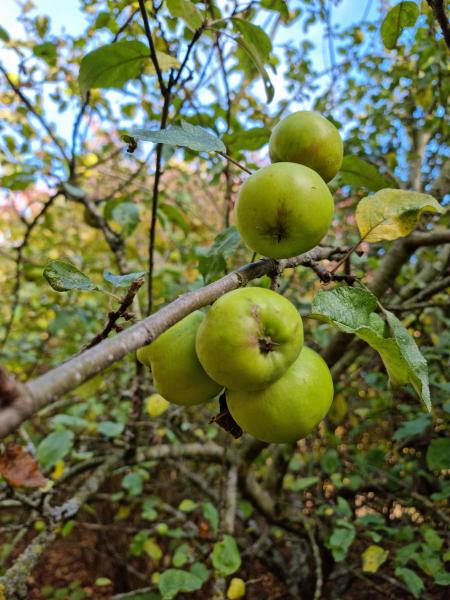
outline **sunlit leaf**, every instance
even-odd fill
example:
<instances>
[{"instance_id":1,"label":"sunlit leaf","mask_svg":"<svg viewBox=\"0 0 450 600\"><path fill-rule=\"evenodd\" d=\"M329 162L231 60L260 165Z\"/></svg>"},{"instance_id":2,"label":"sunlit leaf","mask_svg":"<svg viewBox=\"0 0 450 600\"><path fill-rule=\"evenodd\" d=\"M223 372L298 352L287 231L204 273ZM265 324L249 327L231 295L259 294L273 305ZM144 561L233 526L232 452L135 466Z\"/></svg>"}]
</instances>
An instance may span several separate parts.
<instances>
[{"instance_id":1,"label":"sunlit leaf","mask_svg":"<svg viewBox=\"0 0 450 600\"><path fill-rule=\"evenodd\" d=\"M424 212L441 213L445 211L431 195L395 189L383 189L372 195L364 198L359 202L356 211L356 219L361 237L368 242L376 242L384 240L392 240L409 235L417 225Z\"/></svg>"},{"instance_id":2,"label":"sunlit leaf","mask_svg":"<svg viewBox=\"0 0 450 600\"><path fill-rule=\"evenodd\" d=\"M182 19L191 30L195 31L201 27L203 20L202 14L190 0L166 0L167 8L173 17Z\"/></svg>"},{"instance_id":3,"label":"sunlit leaf","mask_svg":"<svg viewBox=\"0 0 450 600\"><path fill-rule=\"evenodd\" d=\"M403 1L398 4L389 10L381 25L381 36L384 44L387 49L392 49L396 47L398 39L404 28L414 26L419 15L419 9L416 3L412 1Z\"/></svg>"}]
</instances>

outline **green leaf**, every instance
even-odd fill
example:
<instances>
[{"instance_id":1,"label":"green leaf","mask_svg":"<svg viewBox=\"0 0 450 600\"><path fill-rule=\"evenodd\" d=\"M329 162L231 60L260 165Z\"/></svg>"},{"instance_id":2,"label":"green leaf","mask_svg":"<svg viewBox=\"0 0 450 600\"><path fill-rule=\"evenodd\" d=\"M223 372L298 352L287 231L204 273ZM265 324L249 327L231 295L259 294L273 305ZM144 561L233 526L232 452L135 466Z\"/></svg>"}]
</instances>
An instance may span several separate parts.
<instances>
[{"instance_id":1,"label":"green leaf","mask_svg":"<svg viewBox=\"0 0 450 600\"><path fill-rule=\"evenodd\" d=\"M389 553L389 551L385 550L381 547L377 545L370 545L362 554L362 571L370 573L376 573L381 565L386 561Z\"/></svg>"},{"instance_id":2,"label":"green leaf","mask_svg":"<svg viewBox=\"0 0 450 600\"><path fill-rule=\"evenodd\" d=\"M210 571L209 571L204 563L196 562L194 563L193 563L190 569L191 573L192 573L200 579L201 579L204 584L207 580L208 580L210 575Z\"/></svg>"},{"instance_id":3,"label":"green leaf","mask_svg":"<svg viewBox=\"0 0 450 600\"><path fill-rule=\"evenodd\" d=\"M434 551L438 551L441 549L444 542L443 538L440 537L436 530L431 527L427 525L423 525L419 528L425 541L427 546Z\"/></svg>"},{"instance_id":4,"label":"green leaf","mask_svg":"<svg viewBox=\"0 0 450 600\"><path fill-rule=\"evenodd\" d=\"M218 530L219 520L219 514L216 508L211 502L205 501L202 506L203 508L203 514L205 519L210 523L213 533L216 534Z\"/></svg>"},{"instance_id":5,"label":"green leaf","mask_svg":"<svg viewBox=\"0 0 450 600\"><path fill-rule=\"evenodd\" d=\"M101 587L108 586L112 584L112 581L108 578L104 577L100 577L95 580L95 585Z\"/></svg>"},{"instance_id":6,"label":"green leaf","mask_svg":"<svg viewBox=\"0 0 450 600\"><path fill-rule=\"evenodd\" d=\"M104 279L108 282L114 287L124 287L128 288L133 282L142 277L146 275L146 271L135 272L123 275L116 275L106 270L103 273Z\"/></svg>"},{"instance_id":7,"label":"green leaf","mask_svg":"<svg viewBox=\"0 0 450 600\"><path fill-rule=\"evenodd\" d=\"M427 194L395 189L383 189L372 195L364 198L358 203L355 216L361 237L368 242L377 242L385 240L392 240L409 235L416 226L424 212L444 213L445 211L433 197Z\"/></svg>"},{"instance_id":8,"label":"green leaf","mask_svg":"<svg viewBox=\"0 0 450 600\"><path fill-rule=\"evenodd\" d=\"M126 237L130 236L139 224L140 219L138 206L132 202L121 202L112 209L112 219L122 227L122 235Z\"/></svg>"},{"instance_id":9,"label":"green leaf","mask_svg":"<svg viewBox=\"0 0 450 600\"><path fill-rule=\"evenodd\" d=\"M57 49L54 43L48 42L44 42L33 47L33 53L37 58L41 58L43 60L48 64L52 66L56 65L57 59Z\"/></svg>"},{"instance_id":10,"label":"green leaf","mask_svg":"<svg viewBox=\"0 0 450 600\"><path fill-rule=\"evenodd\" d=\"M149 534L148 530L141 530L133 536L130 546L130 553L134 556L141 556L144 551L144 546L145 542L149 539Z\"/></svg>"},{"instance_id":11,"label":"green leaf","mask_svg":"<svg viewBox=\"0 0 450 600\"><path fill-rule=\"evenodd\" d=\"M123 478L122 483L122 487L128 491L132 496L137 496L141 494L143 489L143 479L141 475L137 472L133 472L128 474Z\"/></svg>"},{"instance_id":12,"label":"green leaf","mask_svg":"<svg viewBox=\"0 0 450 600\"><path fill-rule=\"evenodd\" d=\"M426 455L426 460L429 470L443 470L450 469L450 438L441 437L431 441L430 445L428 447Z\"/></svg>"},{"instance_id":13,"label":"green leaf","mask_svg":"<svg viewBox=\"0 0 450 600\"><path fill-rule=\"evenodd\" d=\"M260 0L261 7L265 9L279 12L282 18L285 23L289 20L289 11L286 0Z\"/></svg>"},{"instance_id":14,"label":"green leaf","mask_svg":"<svg viewBox=\"0 0 450 600\"><path fill-rule=\"evenodd\" d=\"M178 207L171 204L161 203L158 208L168 219L172 223L180 228L183 232L186 237L189 232L190 227L183 214Z\"/></svg>"},{"instance_id":15,"label":"green leaf","mask_svg":"<svg viewBox=\"0 0 450 600\"><path fill-rule=\"evenodd\" d=\"M431 420L429 415L423 414L412 420L404 422L398 427L393 436L393 439L399 441L413 436L422 434L431 424Z\"/></svg>"},{"instance_id":16,"label":"green leaf","mask_svg":"<svg viewBox=\"0 0 450 600\"><path fill-rule=\"evenodd\" d=\"M10 37L7 31L1 26L0 27L0 40L7 42L10 40Z\"/></svg>"},{"instance_id":17,"label":"green leaf","mask_svg":"<svg viewBox=\"0 0 450 600\"><path fill-rule=\"evenodd\" d=\"M365 341L379 353L385 366L392 384L397 385L411 384L428 409L431 410L427 363L418 348L414 340L400 321L389 311L383 310L393 337L389 337L386 325L380 315L374 312L377 306L377 298L368 291L362 289L343 286L327 292L321 290L313 300L311 310L311 317L330 323L342 331L355 334Z\"/></svg>"},{"instance_id":18,"label":"green leaf","mask_svg":"<svg viewBox=\"0 0 450 600\"><path fill-rule=\"evenodd\" d=\"M81 200L85 198L86 196L86 191L81 188L77 186L75 186L67 182L63 182L62 185L63 189L67 192L68 195L76 199Z\"/></svg>"},{"instance_id":19,"label":"green leaf","mask_svg":"<svg viewBox=\"0 0 450 600\"><path fill-rule=\"evenodd\" d=\"M173 565L178 568L183 566L189 560L191 553L191 548L187 543L183 543L177 548L173 556L172 561Z\"/></svg>"},{"instance_id":20,"label":"green leaf","mask_svg":"<svg viewBox=\"0 0 450 600\"><path fill-rule=\"evenodd\" d=\"M162 596L162 600L172 600L180 592L192 592L201 589L203 582L200 578L190 572L177 569L168 569L161 574L158 581L158 588Z\"/></svg>"},{"instance_id":21,"label":"green leaf","mask_svg":"<svg viewBox=\"0 0 450 600\"><path fill-rule=\"evenodd\" d=\"M182 500L178 507L179 510L183 512L190 512L194 511L197 507L197 503L190 499L186 499Z\"/></svg>"},{"instance_id":22,"label":"green leaf","mask_svg":"<svg viewBox=\"0 0 450 600\"><path fill-rule=\"evenodd\" d=\"M431 495L431 499L435 501L438 501L443 500L450 497L450 481L448 482L441 482L442 490Z\"/></svg>"},{"instance_id":23,"label":"green leaf","mask_svg":"<svg viewBox=\"0 0 450 600\"><path fill-rule=\"evenodd\" d=\"M263 80L266 94L267 103L270 103L274 99L275 90L272 84L269 76L259 55L258 51L252 43L248 41L244 38L240 36L234 39L237 44L248 56L251 59Z\"/></svg>"},{"instance_id":24,"label":"green leaf","mask_svg":"<svg viewBox=\"0 0 450 600\"><path fill-rule=\"evenodd\" d=\"M131 41L122 41L109 44L96 49L83 57L80 67L79 78L78 76L80 88L83 94L89 89L102 88L122 88L127 81L138 77L142 72L145 65L150 59L149 49L144 43L135 40Z\"/></svg>"},{"instance_id":25,"label":"green leaf","mask_svg":"<svg viewBox=\"0 0 450 600\"><path fill-rule=\"evenodd\" d=\"M362 187L374 192L392 185L392 179L389 179L380 173L378 168L360 157L348 155L344 157L341 168L339 172L343 184L350 185L357 188Z\"/></svg>"},{"instance_id":26,"label":"green leaf","mask_svg":"<svg viewBox=\"0 0 450 600\"><path fill-rule=\"evenodd\" d=\"M155 509L157 502L154 498L149 498L144 501L143 505L142 514L142 518L146 519L151 521L156 519L158 515L157 511Z\"/></svg>"},{"instance_id":27,"label":"green leaf","mask_svg":"<svg viewBox=\"0 0 450 600\"><path fill-rule=\"evenodd\" d=\"M207 284L221 276L224 272L226 268L226 258L232 255L241 243L240 235L236 227L232 226L219 233L209 251L206 255L199 258L199 270Z\"/></svg>"},{"instance_id":28,"label":"green leaf","mask_svg":"<svg viewBox=\"0 0 450 600\"><path fill-rule=\"evenodd\" d=\"M182 19L190 29L194 31L200 28L203 22L203 18L202 14L190 0L166 0L167 8L173 17Z\"/></svg>"},{"instance_id":29,"label":"green leaf","mask_svg":"<svg viewBox=\"0 0 450 600\"><path fill-rule=\"evenodd\" d=\"M143 544L143 550L152 560L157 561L161 559L163 555L163 551L157 542L152 538L148 538Z\"/></svg>"},{"instance_id":30,"label":"green leaf","mask_svg":"<svg viewBox=\"0 0 450 600\"><path fill-rule=\"evenodd\" d=\"M86 430L89 425L89 421L85 419L76 416L65 414L57 414L51 421L51 426L58 425L68 427L73 427L82 429Z\"/></svg>"},{"instance_id":31,"label":"green leaf","mask_svg":"<svg viewBox=\"0 0 450 600\"><path fill-rule=\"evenodd\" d=\"M232 17L231 20L234 28L242 35L243 39L255 49L259 56L262 63L268 63L272 49L272 43L270 38L260 26L256 25L248 20L240 19L242 18Z\"/></svg>"},{"instance_id":32,"label":"green leaf","mask_svg":"<svg viewBox=\"0 0 450 600\"><path fill-rule=\"evenodd\" d=\"M107 437L112 438L116 437L122 433L124 429L124 424L122 423L110 421L104 421L98 424L98 432Z\"/></svg>"},{"instance_id":33,"label":"green leaf","mask_svg":"<svg viewBox=\"0 0 450 600\"><path fill-rule=\"evenodd\" d=\"M63 430L52 432L41 441L37 449L37 459L44 468L49 468L55 465L58 461L62 459L69 453L73 446L74 437L74 433L64 428Z\"/></svg>"},{"instance_id":34,"label":"green leaf","mask_svg":"<svg viewBox=\"0 0 450 600\"><path fill-rule=\"evenodd\" d=\"M51 287L55 290L61 292L68 291L73 289L86 290L96 290L97 288L90 279L90 278L83 273L73 265L67 262L59 260L50 261L45 267L42 273Z\"/></svg>"},{"instance_id":35,"label":"green leaf","mask_svg":"<svg viewBox=\"0 0 450 600\"><path fill-rule=\"evenodd\" d=\"M383 21L381 27L381 36L384 44L387 49L393 49L397 46L397 41L404 28L414 26L419 15L419 9L416 3L411 1L402 1L397 5L390 9Z\"/></svg>"},{"instance_id":36,"label":"green leaf","mask_svg":"<svg viewBox=\"0 0 450 600\"><path fill-rule=\"evenodd\" d=\"M235 133L224 135L223 139L229 150L231 155L244 150L251 151L260 149L263 146L268 143L271 134L271 130L265 127L256 127L245 130L240 130Z\"/></svg>"},{"instance_id":37,"label":"green leaf","mask_svg":"<svg viewBox=\"0 0 450 600\"><path fill-rule=\"evenodd\" d=\"M344 560L355 537L356 533L354 528L349 523L349 527L339 527L335 528L326 543L326 545L331 552L335 561L340 562Z\"/></svg>"},{"instance_id":38,"label":"green leaf","mask_svg":"<svg viewBox=\"0 0 450 600\"><path fill-rule=\"evenodd\" d=\"M437 585L446 586L446 587L450 586L450 573L442 570L443 571L440 571L434 575L434 580Z\"/></svg>"},{"instance_id":39,"label":"green leaf","mask_svg":"<svg viewBox=\"0 0 450 600\"><path fill-rule=\"evenodd\" d=\"M339 470L340 466L340 461L338 453L335 449L329 449L321 456L320 461L321 466L324 471L328 474L334 473Z\"/></svg>"},{"instance_id":40,"label":"green leaf","mask_svg":"<svg viewBox=\"0 0 450 600\"><path fill-rule=\"evenodd\" d=\"M201 127L192 125L184 121L181 121L181 126L174 125L167 129L155 130L149 130L135 129L131 131L130 135L137 139L176 146L186 147L194 151L215 152L226 152L226 148L221 139L207 131Z\"/></svg>"},{"instance_id":41,"label":"green leaf","mask_svg":"<svg viewBox=\"0 0 450 600\"><path fill-rule=\"evenodd\" d=\"M291 486L292 491L296 492L305 490L320 481L320 478L316 476L312 476L308 477L300 478L294 480Z\"/></svg>"},{"instance_id":42,"label":"green leaf","mask_svg":"<svg viewBox=\"0 0 450 600\"><path fill-rule=\"evenodd\" d=\"M224 535L222 541L215 543L211 557L214 568L218 571L219 575L225 577L233 573L238 570L241 564L241 559L239 550L234 537L228 535Z\"/></svg>"},{"instance_id":43,"label":"green leaf","mask_svg":"<svg viewBox=\"0 0 450 600\"><path fill-rule=\"evenodd\" d=\"M408 589L415 598L420 598L421 594L424 589L424 585L422 580L415 572L408 568L404 567L397 567L395 570L395 576L402 580Z\"/></svg>"}]
</instances>

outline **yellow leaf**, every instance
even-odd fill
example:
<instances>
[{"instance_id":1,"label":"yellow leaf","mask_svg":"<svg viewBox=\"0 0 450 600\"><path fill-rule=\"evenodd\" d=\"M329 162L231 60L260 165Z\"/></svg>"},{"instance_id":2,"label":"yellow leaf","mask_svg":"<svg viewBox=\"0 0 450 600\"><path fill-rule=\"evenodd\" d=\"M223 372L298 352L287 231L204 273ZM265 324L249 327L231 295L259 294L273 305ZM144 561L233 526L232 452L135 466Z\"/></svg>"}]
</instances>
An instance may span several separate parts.
<instances>
[{"instance_id":1,"label":"yellow leaf","mask_svg":"<svg viewBox=\"0 0 450 600\"><path fill-rule=\"evenodd\" d=\"M328 414L328 417L334 425L339 424L344 418L348 411L348 407L347 403L343 394L339 393L335 397L332 404Z\"/></svg>"},{"instance_id":2,"label":"yellow leaf","mask_svg":"<svg viewBox=\"0 0 450 600\"><path fill-rule=\"evenodd\" d=\"M51 475L51 478L55 480L59 479L62 475L64 471L65 465L64 460L61 460L56 463L53 471Z\"/></svg>"},{"instance_id":3,"label":"yellow leaf","mask_svg":"<svg viewBox=\"0 0 450 600\"><path fill-rule=\"evenodd\" d=\"M163 552L160 546L156 542L153 538L149 538L143 543L143 548L147 555L153 560L158 561L162 558Z\"/></svg>"},{"instance_id":4,"label":"yellow leaf","mask_svg":"<svg viewBox=\"0 0 450 600\"><path fill-rule=\"evenodd\" d=\"M160 573L158 572L153 572L151 576L151 583L155 585L157 585L159 581L160 577ZM1 597L0 599L1 600Z\"/></svg>"},{"instance_id":5,"label":"yellow leaf","mask_svg":"<svg viewBox=\"0 0 450 600\"><path fill-rule=\"evenodd\" d=\"M145 403L146 412L150 417L155 418L160 416L167 410L170 405L168 401L159 394L155 393L148 397Z\"/></svg>"},{"instance_id":6,"label":"yellow leaf","mask_svg":"<svg viewBox=\"0 0 450 600\"><path fill-rule=\"evenodd\" d=\"M381 565L385 562L388 556L389 552L381 547L377 545L371 545L362 553L362 568L364 572L372 573L376 573Z\"/></svg>"},{"instance_id":7,"label":"yellow leaf","mask_svg":"<svg viewBox=\"0 0 450 600\"><path fill-rule=\"evenodd\" d=\"M115 515L114 520L117 521L123 520L127 519L130 514L131 510L131 506L125 506L125 505L120 507Z\"/></svg>"},{"instance_id":8,"label":"yellow leaf","mask_svg":"<svg viewBox=\"0 0 450 600\"><path fill-rule=\"evenodd\" d=\"M395 189L384 189L362 199L359 203L356 210L356 219L361 237L368 242L376 242L384 240L392 240L409 235L416 226L424 212L444 213L444 210L432 196L415 192Z\"/></svg>"},{"instance_id":9,"label":"yellow leaf","mask_svg":"<svg viewBox=\"0 0 450 600\"><path fill-rule=\"evenodd\" d=\"M6 600L5 591L5 586L2 584L0 584L0 600Z\"/></svg>"},{"instance_id":10,"label":"yellow leaf","mask_svg":"<svg viewBox=\"0 0 450 600\"><path fill-rule=\"evenodd\" d=\"M238 578L233 578L231 581L227 591L227 596L228 600L237 600L245 596L246 591L246 587L245 583L242 579Z\"/></svg>"}]
</instances>

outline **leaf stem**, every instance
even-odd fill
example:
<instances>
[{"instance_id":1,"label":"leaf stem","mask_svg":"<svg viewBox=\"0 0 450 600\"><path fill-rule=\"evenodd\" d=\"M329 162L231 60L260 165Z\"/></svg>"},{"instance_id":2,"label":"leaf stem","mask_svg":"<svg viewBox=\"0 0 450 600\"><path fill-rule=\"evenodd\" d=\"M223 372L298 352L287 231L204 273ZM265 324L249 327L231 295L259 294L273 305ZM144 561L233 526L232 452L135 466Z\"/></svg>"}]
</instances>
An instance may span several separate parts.
<instances>
[{"instance_id":1,"label":"leaf stem","mask_svg":"<svg viewBox=\"0 0 450 600\"><path fill-rule=\"evenodd\" d=\"M218 154L236 166L243 171L251 175L252 171L231 157L227 154L223 152L217 151L217 155Z\"/></svg>"}]
</instances>

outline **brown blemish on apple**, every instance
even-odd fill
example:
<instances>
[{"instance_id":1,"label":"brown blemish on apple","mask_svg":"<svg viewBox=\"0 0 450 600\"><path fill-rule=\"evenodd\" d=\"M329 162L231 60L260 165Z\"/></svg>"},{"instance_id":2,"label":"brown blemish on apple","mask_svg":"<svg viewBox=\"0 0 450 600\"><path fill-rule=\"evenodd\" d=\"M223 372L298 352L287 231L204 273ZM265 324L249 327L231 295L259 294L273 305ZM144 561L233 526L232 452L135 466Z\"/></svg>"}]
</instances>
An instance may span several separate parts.
<instances>
[{"instance_id":1,"label":"brown blemish on apple","mask_svg":"<svg viewBox=\"0 0 450 600\"><path fill-rule=\"evenodd\" d=\"M287 238L288 229L289 213L290 212L287 208L285 204L280 204L277 210L277 214L276 216L275 223L267 223L264 229L265 235L276 240L279 244L283 239Z\"/></svg>"}]
</instances>

